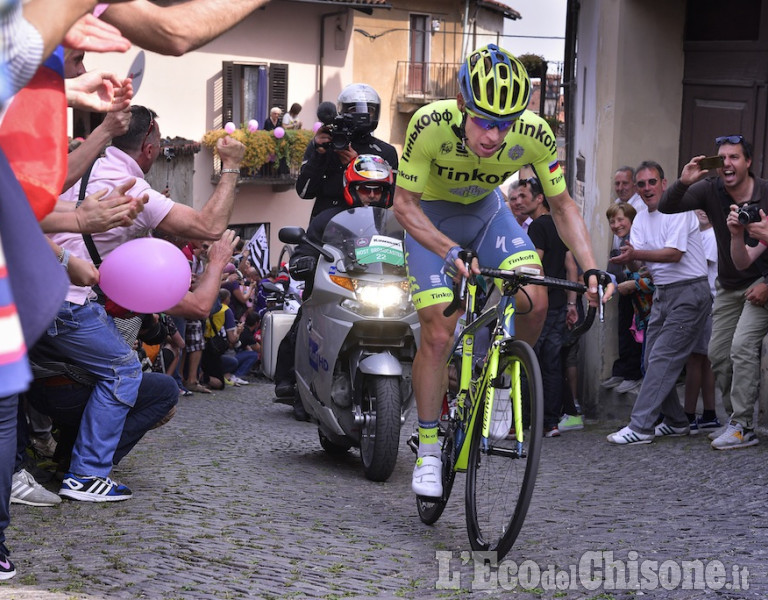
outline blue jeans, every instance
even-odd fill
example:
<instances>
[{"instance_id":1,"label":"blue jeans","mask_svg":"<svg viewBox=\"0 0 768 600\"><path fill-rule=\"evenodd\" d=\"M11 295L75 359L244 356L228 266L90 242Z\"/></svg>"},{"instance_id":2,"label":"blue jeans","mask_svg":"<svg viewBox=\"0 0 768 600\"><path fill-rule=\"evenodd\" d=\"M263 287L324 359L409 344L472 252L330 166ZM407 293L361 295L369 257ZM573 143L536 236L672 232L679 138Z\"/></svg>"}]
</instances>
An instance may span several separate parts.
<instances>
[{"instance_id":1,"label":"blue jeans","mask_svg":"<svg viewBox=\"0 0 768 600\"><path fill-rule=\"evenodd\" d=\"M128 412L135 404L141 380L141 366L135 351L130 348L118 331L113 321L99 304L87 302L82 306L65 301L43 339L46 347L55 351L66 360L83 368L97 376L98 380L91 392L83 414L79 434L72 453L70 472L81 475L103 477L109 475Z\"/></svg>"},{"instance_id":2,"label":"blue jeans","mask_svg":"<svg viewBox=\"0 0 768 600\"><path fill-rule=\"evenodd\" d=\"M238 377L242 378L249 373L254 364L258 361L259 357L258 352L250 350L244 350L235 354L238 365L233 374Z\"/></svg>"},{"instance_id":3,"label":"blue jeans","mask_svg":"<svg viewBox=\"0 0 768 600\"><path fill-rule=\"evenodd\" d=\"M562 414L562 395L563 377L561 364L561 353L566 327L566 306L548 309L545 322L538 340L533 348L538 358L541 371L544 397L544 416L543 423L545 431L557 425Z\"/></svg>"},{"instance_id":4,"label":"blue jeans","mask_svg":"<svg viewBox=\"0 0 768 600\"><path fill-rule=\"evenodd\" d=\"M18 403L18 394L0 398L0 544L5 543L5 531L10 522L10 497L16 452L17 411Z\"/></svg>"},{"instance_id":5,"label":"blue jeans","mask_svg":"<svg viewBox=\"0 0 768 600\"><path fill-rule=\"evenodd\" d=\"M178 387L172 377L163 374L150 372L142 374L136 402L129 410L112 460L115 465L127 455L146 433L150 429L164 417L178 401ZM57 445L56 460L66 460L74 445L77 438L82 416L91 396L91 387L76 383L51 386L46 384L46 380L36 380L26 394L28 402L38 411L51 417L60 431L60 438Z\"/></svg>"}]
</instances>

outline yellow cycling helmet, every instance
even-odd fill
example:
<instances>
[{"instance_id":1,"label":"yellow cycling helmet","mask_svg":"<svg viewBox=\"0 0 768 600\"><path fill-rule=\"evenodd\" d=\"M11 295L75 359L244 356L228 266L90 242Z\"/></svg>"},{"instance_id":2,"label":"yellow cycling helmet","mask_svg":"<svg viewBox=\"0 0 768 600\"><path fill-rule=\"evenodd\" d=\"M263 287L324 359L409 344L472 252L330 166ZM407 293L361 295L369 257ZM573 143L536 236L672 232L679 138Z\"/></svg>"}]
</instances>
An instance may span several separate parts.
<instances>
[{"instance_id":1,"label":"yellow cycling helmet","mask_svg":"<svg viewBox=\"0 0 768 600\"><path fill-rule=\"evenodd\" d=\"M481 117L494 120L511 120L516 118L527 108L531 94L531 85L527 70L517 58L494 44L489 44L470 53L460 69L458 77L459 88L469 110Z\"/></svg>"}]
</instances>

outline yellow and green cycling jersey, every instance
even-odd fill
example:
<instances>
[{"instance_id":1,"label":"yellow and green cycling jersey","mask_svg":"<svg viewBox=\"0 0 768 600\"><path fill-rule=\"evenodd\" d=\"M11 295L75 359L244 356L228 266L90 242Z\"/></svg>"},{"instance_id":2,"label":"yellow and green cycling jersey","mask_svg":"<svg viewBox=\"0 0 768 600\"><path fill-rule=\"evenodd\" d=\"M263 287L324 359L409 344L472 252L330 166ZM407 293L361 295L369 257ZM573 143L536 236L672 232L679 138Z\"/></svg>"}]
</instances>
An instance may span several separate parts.
<instances>
[{"instance_id":1,"label":"yellow and green cycling jersey","mask_svg":"<svg viewBox=\"0 0 768 600\"><path fill-rule=\"evenodd\" d=\"M547 197L556 196L566 190L564 175L557 159L556 139L546 121L527 109L514 123L507 133L501 148L493 157L480 158L464 146L460 136L462 116L455 100L443 100L424 106L415 113L409 124L399 166L397 185L411 192L422 194L422 200L442 200L466 204L472 203L486 196L524 165L532 164Z\"/></svg>"}]
</instances>

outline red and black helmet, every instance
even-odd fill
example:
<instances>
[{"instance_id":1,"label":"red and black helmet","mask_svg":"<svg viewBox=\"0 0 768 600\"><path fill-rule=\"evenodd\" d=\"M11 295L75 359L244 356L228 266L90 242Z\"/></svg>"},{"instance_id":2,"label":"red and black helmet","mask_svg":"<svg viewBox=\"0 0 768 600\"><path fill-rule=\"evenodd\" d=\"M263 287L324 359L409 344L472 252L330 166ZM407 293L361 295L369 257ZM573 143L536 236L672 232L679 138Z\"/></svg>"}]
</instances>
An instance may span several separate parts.
<instances>
[{"instance_id":1,"label":"red and black helmet","mask_svg":"<svg viewBox=\"0 0 768 600\"><path fill-rule=\"evenodd\" d=\"M364 154L358 156L350 162L344 173L344 197L348 206L359 206L363 204L358 193L359 187L372 186L382 186L381 200L369 205L385 208L391 207L391 199L394 179L391 166L384 159L376 155Z\"/></svg>"}]
</instances>

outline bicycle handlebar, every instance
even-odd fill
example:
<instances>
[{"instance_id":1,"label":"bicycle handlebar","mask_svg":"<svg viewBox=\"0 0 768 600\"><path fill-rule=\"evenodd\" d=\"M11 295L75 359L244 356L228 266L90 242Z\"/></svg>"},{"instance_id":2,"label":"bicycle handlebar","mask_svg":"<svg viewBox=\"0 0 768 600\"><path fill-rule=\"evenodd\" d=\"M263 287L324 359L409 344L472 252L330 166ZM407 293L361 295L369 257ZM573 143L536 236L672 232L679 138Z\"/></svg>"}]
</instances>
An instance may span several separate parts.
<instances>
[{"instance_id":1,"label":"bicycle handlebar","mask_svg":"<svg viewBox=\"0 0 768 600\"><path fill-rule=\"evenodd\" d=\"M563 289L583 294L587 292L587 285L580 283L551 277L535 273L528 273L524 272L525 267L513 270L496 269L480 267L480 274L510 282L515 291L525 285L530 284ZM603 322L602 283L598 275L599 307L590 306L583 321L568 333L569 339L574 341L579 336L588 330L593 323L598 307L600 311L600 321ZM463 278L458 282L454 282L453 289L453 297L452 301L442 314L447 317L451 316L460 306L463 298L463 288L466 284L467 279ZM470 273L470 280L474 279L476 275L470 272L470 266L475 254L472 250L462 250L459 256L464 262L467 269Z\"/></svg>"}]
</instances>

